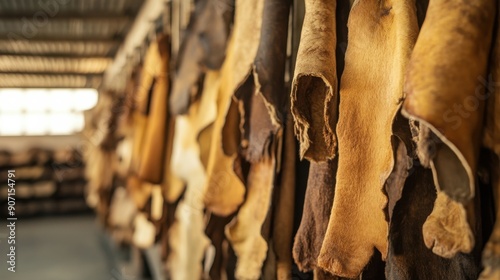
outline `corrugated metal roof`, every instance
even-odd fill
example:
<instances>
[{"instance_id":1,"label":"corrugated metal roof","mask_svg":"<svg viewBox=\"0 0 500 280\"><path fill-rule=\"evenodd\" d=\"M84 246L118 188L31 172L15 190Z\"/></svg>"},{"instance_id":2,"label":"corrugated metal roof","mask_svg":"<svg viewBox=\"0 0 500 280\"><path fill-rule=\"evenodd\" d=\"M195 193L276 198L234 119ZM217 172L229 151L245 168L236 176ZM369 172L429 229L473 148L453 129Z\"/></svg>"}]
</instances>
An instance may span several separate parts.
<instances>
[{"instance_id":1,"label":"corrugated metal roof","mask_svg":"<svg viewBox=\"0 0 500 280\"><path fill-rule=\"evenodd\" d=\"M79 42L69 41L45 41L23 40L18 41L4 40L0 40L0 48L1 52L0 55L20 54L33 55L50 55L73 56L112 56L116 51L120 44L120 40L94 41L83 41Z\"/></svg>"},{"instance_id":2,"label":"corrugated metal roof","mask_svg":"<svg viewBox=\"0 0 500 280\"><path fill-rule=\"evenodd\" d=\"M79 12L84 14L93 12L124 13L131 11L135 11L139 9L143 2L139 0L0 0L0 12L10 13L15 12L30 12L38 10L49 11L58 11L62 13L75 12Z\"/></svg>"},{"instance_id":3,"label":"corrugated metal roof","mask_svg":"<svg viewBox=\"0 0 500 280\"><path fill-rule=\"evenodd\" d=\"M111 38L123 36L130 21L128 18L95 18L91 20L79 19L66 19L62 20L50 19L44 23L37 24L30 21L8 19L0 20L0 37L8 39L22 39L53 38L51 39L66 38L75 39L80 38L84 39L97 38Z\"/></svg>"},{"instance_id":4,"label":"corrugated metal roof","mask_svg":"<svg viewBox=\"0 0 500 280\"><path fill-rule=\"evenodd\" d=\"M19 74L0 74L0 80L3 88L97 88L100 84L102 80L102 76L88 75L67 75L63 74L53 75L41 75Z\"/></svg>"},{"instance_id":5,"label":"corrugated metal roof","mask_svg":"<svg viewBox=\"0 0 500 280\"><path fill-rule=\"evenodd\" d=\"M16 56L0 56L0 72L38 72L61 73L69 72L70 73L90 73L96 74L104 72L113 59L107 58L101 58L97 57L93 58L59 58Z\"/></svg>"},{"instance_id":6,"label":"corrugated metal roof","mask_svg":"<svg viewBox=\"0 0 500 280\"><path fill-rule=\"evenodd\" d=\"M108 66L126 35L144 0L0 0L0 87L98 87L102 79L101 75Z\"/></svg>"}]
</instances>

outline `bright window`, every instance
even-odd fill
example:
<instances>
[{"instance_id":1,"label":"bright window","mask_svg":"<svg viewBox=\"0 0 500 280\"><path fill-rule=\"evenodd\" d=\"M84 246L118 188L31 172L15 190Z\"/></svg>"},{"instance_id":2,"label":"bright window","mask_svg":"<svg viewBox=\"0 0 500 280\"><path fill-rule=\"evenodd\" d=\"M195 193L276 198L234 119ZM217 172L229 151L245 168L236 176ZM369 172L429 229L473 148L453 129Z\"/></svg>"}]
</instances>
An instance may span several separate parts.
<instances>
[{"instance_id":1,"label":"bright window","mask_svg":"<svg viewBox=\"0 0 500 280\"><path fill-rule=\"evenodd\" d=\"M0 135L5 136L34 135L67 135L76 133L82 130L84 125L84 120L83 111L93 108L97 104L98 95L97 91L93 89L0 89Z\"/></svg>"}]
</instances>

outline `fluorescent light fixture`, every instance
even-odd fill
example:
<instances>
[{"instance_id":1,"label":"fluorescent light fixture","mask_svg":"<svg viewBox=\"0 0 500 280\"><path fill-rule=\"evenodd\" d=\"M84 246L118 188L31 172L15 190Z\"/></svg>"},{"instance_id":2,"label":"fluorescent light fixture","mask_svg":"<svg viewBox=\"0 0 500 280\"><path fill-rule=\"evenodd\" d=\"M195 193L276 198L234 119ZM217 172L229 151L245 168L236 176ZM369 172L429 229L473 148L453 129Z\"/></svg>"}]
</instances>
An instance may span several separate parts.
<instances>
[{"instance_id":1,"label":"fluorescent light fixture","mask_svg":"<svg viewBox=\"0 0 500 280\"><path fill-rule=\"evenodd\" d=\"M81 131L84 126L84 120L83 111L91 109L97 104L98 98L98 92L94 89L17 89L9 88L0 90L0 135L66 135Z\"/></svg>"},{"instance_id":2,"label":"fluorescent light fixture","mask_svg":"<svg viewBox=\"0 0 500 280\"><path fill-rule=\"evenodd\" d=\"M25 111L27 112L54 111L62 112L65 111L81 111L91 109L97 104L98 98L98 92L94 89L0 89L0 97L2 101L0 104L0 113Z\"/></svg>"}]
</instances>

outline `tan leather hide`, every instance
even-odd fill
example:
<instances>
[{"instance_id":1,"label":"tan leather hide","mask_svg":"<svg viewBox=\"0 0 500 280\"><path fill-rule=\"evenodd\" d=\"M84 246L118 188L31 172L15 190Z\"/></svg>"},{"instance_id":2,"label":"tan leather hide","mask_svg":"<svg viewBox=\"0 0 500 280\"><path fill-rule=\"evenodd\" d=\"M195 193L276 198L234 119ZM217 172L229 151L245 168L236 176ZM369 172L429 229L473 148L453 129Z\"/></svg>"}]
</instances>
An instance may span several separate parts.
<instances>
[{"instance_id":1,"label":"tan leather hide","mask_svg":"<svg viewBox=\"0 0 500 280\"><path fill-rule=\"evenodd\" d=\"M127 179L126 184L126 188L135 203L136 207L140 210L144 210L147 202L151 195L153 184L146 183L139 179L136 175L130 174Z\"/></svg>"},{"instance_id":2,"label":"tan leather hide","mask_svg":"<svg viewBox=\"0 0 500 280\"><path fill-rule=\"evenodd\" d=\"M252 164L248 175L246 200L240 208L237 216L226 228L226 236L231 243L237 257L237 263L235 275L236 279L259 279L261 273L262 265L266 257L268 246L265 240L261 235L261 227L265 220L267 215L267 210L271 200L272 188L274 177L274 171L275 161L273 157L265 157L260 161Z\"/></svg>"},{"instance_id":3,"label":"tan leather hide","mask_svg":"<svg viewBox=\"0 0 500 280\"><path fill-rule=\"evenodd\" d=\"M315 268L313 272L313 279L316 280L339 280L348 279L336 276L333 275L320 269L321 268Z\"/></svg>"},{"instance_id":4,"label":"tan leather hide","mask_svg":"<svg viewBox=\"0 0 500 280\"><path fill-rule=\"evenodd\" d=\"M205 81L205 87L200 101L192 104L187 116L176 116L176 128L172 158L172 173L187 183L186 191L176 210L176 219L170 231L171 239L170 272L173 279L199 279L202 274L202 263L205 251L210 243L204 231L205 227L203 197L204 199L203 188L206 182L206 175L205 168L201 160L199 145L197 141L199 132L214 121L216 116L215 105L219 83L219 74L215 72L208 72Z\"/></svg>"},{"instance_id":5,"label":"tan leather hide","mask_svg":"<svg viewBox=\"0 0 500 280\"><path fill-rule=\"evenodd\" d=\"M204 202L207 209L221 216L227 216L234 212L242 202L245 190L243 185L233 169L234 162L237 156L236 152L239 141L236 136L238 131L233 122L237 122L237 114L227 118L232 97L236 89L245 79L249 74L257 49L260 36L260 30L262 18L263 1L246 1L240 0L236 1L235 20L232 36L226 52L226 57L221 72L221 85L217 101L217 117L213 127L213 133L207 169L208 175ZM227 131L226 119L234 124L229 126L229 133L223 133ZM226 124L226 130L223 129Z\"/></svg>"},{"instance_id":6,"label":"tan leather hide","mask_svg":"<svg viewBox=\"0 0 500 280\"><path fill-rule=\"evenodd\" d=\"M173 173L171 167L172 161L173 145L175 133L175 117L169 118L167 127L166 146L165 153L164 158L165 156L164 163L163 180L161 185L163 189L163 194L166 201L171 204L175 204L184 191L185 189L185 183Z\"/></svg>"},{"instance_id":7,"label":"tan leather hide","mask_svg":"<svg viewBox=\"0 0 500 280\"><path fill-rule=\"evenodd\" d=\"M383 187L393 168L394 158L391 142L392 124L399 107L398 103L403 94L403 79L407 62L418 31L415 5L414 1L387 1L361 0L354 3L348 21L349 33L344 72L341 79L340 90L339 118L337 126L338 148L339 157L335 188L335 195L328 227L318 260L318 266L338 276L354 278L359 275L372 256L374 249L380 250L383 259L387 253L387 245L388 225L384 211L387 201L383 191Z\"/></svg>"},{"instance_id":8,"label":"tan leather hide","mask_svg":"<svg viewBox=\"0 0 500 280\"><path fill-rule=\"evenodd\" d=\"M271 195L273 191L274 183L276 148L277 140L273 139L271 132L273 128L272 121L262 96L256 94L249 100L244 100L251 102L250 108L244 112L250 115L248 134L249 144L248 149L256 152L250 155L251 163L247 181L247 196L244 202L232 223L228 227L226 234L228 239L231 243L238 259L235 275L237 279L258 279L268 252L268 247L266 239L268 237L269 227L264 224L270 208L271 202ZM266 271L273 274L273 268ZM281 134L275 137L281 139ZM272 268L271 264L266 268ZM246 153L247 157L251 154Z\"/></svg>"},{"instance_id":9,"label":"tan leather hide","mask_svg":"<svg viewBox=\"0 0 500 280\"><path fill-rule=\"evenodd\" d=\"M137 205L138 209L143 209L147 201L151 196L152 184L157 185L162 182L164 157L165 157L165 145L168 144L166 137L166 123L168 123L167 113L168 77L167 73L168 69L169 44L167 35L161 35L156 41L150 44L145 57L143 67L140 67L140 74L135 77L137 86L136 91L133 95L132 128L133 126L132 139L131 173L127 181L127 187Z\"/></svg>"},{"instance_id":10,"label":"tan leather hide","mask_svg":"<svg viewBox=\"0 0 500 280\"><path fill-rule=\"evenodd\" d=\"M148 106L152 93L152 87L154 83L154 78L159 69L160 64L155 62L160 60L158 49L158 44L152 43L149 47L146 53L143 64L138 67L140 72L135 78L137 79L136 83L136 88L133 99L135 104L133 113L132 114L132 120L134 132L133 133L133 149L131 167L132 174L138 174L143 156L145 133L147 127L149 110Z\"/></svg>"},{"instance_id":11,"label":"tan leather hide","mask_svg":"<svg viewBox=\"0 0 500 280\"><path fill-rule=\"evenodd\" d=\"M332 159L336 152L336 144L335 127L337 120L337 78L335 48L337 42L336 31L336 7L337 1L319 0L305 0L306 8L292 87L291 100L291 110L294 118L296 131L300 142L300 156L314 161Z\"/></svg>"},{"instance_id":12,"label":"tan leather hide","mask_svg":"<svg viewBox=\"0 0 500 280\"><path fill-rule=\"evenodd\" d=\"M164 159L166 140L166 132L168 120L167 104L169 85L169 66L170 45L168 35L161 35L154 44L154 50L157 52L156 57L158 60L150 62L158 65L155 73L153 73L154 77L154 82L152 90L147 124L146 125L144 139L142 143L142 155L138 172L139 177L145 181L156 184L162 183Z\"/></svg>"},{"instance_id":13,"label":"tan leather hide","mask_svg":"<svg viewBox=\"0 0 500 280\"><path fill-rule=\"evenodd\" d=\"M468 253L474 248L474 236L467 220L467 213L464 205L451 199L447 194L442 191L438 191L433 210L423 225L422 230L425 244L429 248L436 254L443 257L450 258L459 252Z\"/></svg>"},{"instance_id":14,"label":"tan leather hide","mask_svg":"<svg viewBox=\"0 0 500 280\"><path fill-rule=\"evenodd\" d=\"M420 151L422 163L430 161L436 186L453 199L464 203L472 198L475 192L475 177L481 138L484 107L484 89L481 83L481 77L485 77L492 33L493 21L495 14L495 1L489 0L467 3L460 0L432 0L429 5L425 19L409 65L405 89L407 95L402 111L404 115L418 120L422 126L428 127L439 139L435 144L435 149ZM430 137L427 141L432 141Z\"/></svg>"}]
</instances>

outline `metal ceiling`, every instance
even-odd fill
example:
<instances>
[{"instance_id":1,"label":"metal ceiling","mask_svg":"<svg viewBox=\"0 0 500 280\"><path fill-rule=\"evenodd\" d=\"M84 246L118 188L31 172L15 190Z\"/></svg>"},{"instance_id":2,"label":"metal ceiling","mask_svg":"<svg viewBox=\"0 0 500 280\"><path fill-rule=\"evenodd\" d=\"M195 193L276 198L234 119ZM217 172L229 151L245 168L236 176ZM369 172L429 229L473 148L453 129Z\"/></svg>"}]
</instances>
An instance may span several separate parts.
<instances>
[{"instance_id":1,"label":"metal ceiling","mask_svg":"<svg viewBox=\"0 0 500 280\"><path fill-rule=\"evenodd\" d=\"M123 41L144 1L145 0L0 0L0 87L51 87L55 88L66 87L90 87L95 88L99 86L104 72L109 65Z\"/></svg>"}]
</instances>

